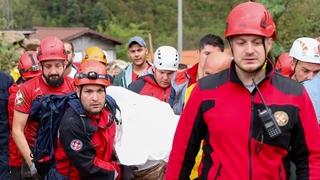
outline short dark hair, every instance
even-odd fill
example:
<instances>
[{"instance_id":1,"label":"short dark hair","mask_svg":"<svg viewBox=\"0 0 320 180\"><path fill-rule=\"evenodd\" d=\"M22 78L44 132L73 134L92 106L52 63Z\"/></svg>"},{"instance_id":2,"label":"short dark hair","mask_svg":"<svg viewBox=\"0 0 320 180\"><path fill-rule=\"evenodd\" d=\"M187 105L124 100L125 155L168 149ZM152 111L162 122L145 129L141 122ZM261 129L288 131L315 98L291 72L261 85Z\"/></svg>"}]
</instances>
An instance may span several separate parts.
<instances>
[{"instance_id":1,"label":"short dark hair","mask_svg":"<svg viewBox=\"0 0 320 180\"><path fill-rule=\"evenodd\" d=\"M74 55L74 46L72 42L70 41L62 41L65 43L70 45L71 47L72 52Z\"/></svg>"},{"instance_id":2,"label":"short dark hair","mask_svg":"<svg viewBox=\"0 0 320 180\"><path fill-rule=\"evenodd\" d=\"M223 53L224 49L224 42L221 37L213 34L208 34L204 36L203 36L200 41L199 46L199 50L202 50L203 49L205 45L210 45L215 46L220 48Z\"/></svg>"}]
</instances>

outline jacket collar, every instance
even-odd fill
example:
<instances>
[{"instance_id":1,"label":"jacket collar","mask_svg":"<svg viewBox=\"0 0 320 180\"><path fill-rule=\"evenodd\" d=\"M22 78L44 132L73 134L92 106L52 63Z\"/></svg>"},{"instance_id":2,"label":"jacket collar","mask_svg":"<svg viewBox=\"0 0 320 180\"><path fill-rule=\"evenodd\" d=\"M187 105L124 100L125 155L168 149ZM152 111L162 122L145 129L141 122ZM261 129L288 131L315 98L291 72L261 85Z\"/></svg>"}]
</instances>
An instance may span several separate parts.
<instances>
[{"instance_id":1,"label":"jacket collar","mask_svg":"<svg viewBox=\"0 0 320 180\"><path fill-rule=\"evenodd\" d=\"M239 78L236 72L236 65L234 61L232 61L229 69L230 81L237 83L242 85L243 84L241 80ZM270 59L266 61L267 63L265 69L266 67L266 75L264 79L269 79L272 75L274 73L274 69L273 64Z\"/></svg>"}]
</instances>

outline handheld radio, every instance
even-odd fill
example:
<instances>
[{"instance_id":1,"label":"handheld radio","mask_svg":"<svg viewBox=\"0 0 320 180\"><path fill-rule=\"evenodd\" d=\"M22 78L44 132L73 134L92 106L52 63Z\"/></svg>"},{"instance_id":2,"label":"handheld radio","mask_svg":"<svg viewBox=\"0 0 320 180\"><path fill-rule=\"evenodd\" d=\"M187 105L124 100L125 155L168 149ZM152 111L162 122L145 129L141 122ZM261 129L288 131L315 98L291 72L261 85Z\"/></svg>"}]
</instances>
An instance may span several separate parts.
<instances>
[{"instance_id":1,"label":"handheld radio","mask_svg":"<svg viewBox=\"0 0 320 180\"><path fill-rule=\"evenodd\" d=\"M262 121L263 124L266 131L270 138L275 138L282 134L281 130L278 125L271 110L266 104L262 95L253 78L253 82L255 87L256 88L260 98L261 99L263 104L265 108L266 109L260 110L258 110L258 115Z\"/></svg>"}]
</instances>

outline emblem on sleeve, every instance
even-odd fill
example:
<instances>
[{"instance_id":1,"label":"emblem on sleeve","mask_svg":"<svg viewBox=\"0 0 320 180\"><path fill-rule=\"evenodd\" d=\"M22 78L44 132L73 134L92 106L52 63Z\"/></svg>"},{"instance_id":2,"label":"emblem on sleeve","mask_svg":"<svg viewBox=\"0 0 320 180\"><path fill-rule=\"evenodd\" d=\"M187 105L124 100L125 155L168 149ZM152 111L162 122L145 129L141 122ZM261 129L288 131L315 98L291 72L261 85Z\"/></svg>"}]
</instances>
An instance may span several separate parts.
<instances>
[{"instance_id":1,"label":"emblem on sleeve","mask_svg":"<svg viewBox=\"0 0 320 180\"><path fill-rule=\"evenodd\" d=\"M288 123L289 119L288 114L286 112L282 111L276 111L274 114L274 116L276 120L278 125L280 126L284 126Z\"/></svg>"},{"instance_id":2,"label":"emblem on sleeve","mask_svg":"<svg viewBox=\"0 0 320 180\"><path fill-rule=\"evenodd\" d=\"M75 140L72 140L70 144L70 148L75 151L80 151L82 149L83 145L82 141L78 139L73 139Z\"/></svg>"},{"instance_id":3,"label":"emblem on sleeve","mask_svg":"<svg viewBox=\"0 0 320 180\"><path fill-rule=\"evenodd\" d=\"M20 90L19 90L16 95L15 102L16 105L20 105L23 104L24 100L23 94L22 94Z\"/></svg>"}]
</instances>

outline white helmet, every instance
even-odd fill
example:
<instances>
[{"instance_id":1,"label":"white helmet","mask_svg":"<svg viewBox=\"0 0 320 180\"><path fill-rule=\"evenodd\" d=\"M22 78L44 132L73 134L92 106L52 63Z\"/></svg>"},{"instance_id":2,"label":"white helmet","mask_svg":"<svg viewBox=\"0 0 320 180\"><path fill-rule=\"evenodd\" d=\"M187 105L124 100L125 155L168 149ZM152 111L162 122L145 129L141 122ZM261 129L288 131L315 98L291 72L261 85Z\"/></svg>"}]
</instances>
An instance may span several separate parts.
<instances>
[{"instance_id":1,"label":"white helmet","mask_svg":"<svg viewBox=\"0 0 320 180\"><path fill-rule=\"evenodd\" d=\"M176 49L170 46L161 46L155 51L154 58L154 65L157 69L162 70L164 70L177 71L180 60L179 55Z\"/></svg>"},{"instance_id":2,"label":"white helmet","mask_svg":"<svg viewBox=\"0 0 320 180\"><path fill-rule=\"evenodd\" d=\"M320 46L320 43L315 39L313 38L303 37L295 40L290 50L289 56L290 56L298 60L303 62L320 64L320 56L318 46Z\"/></svg>"}]
</instances>

